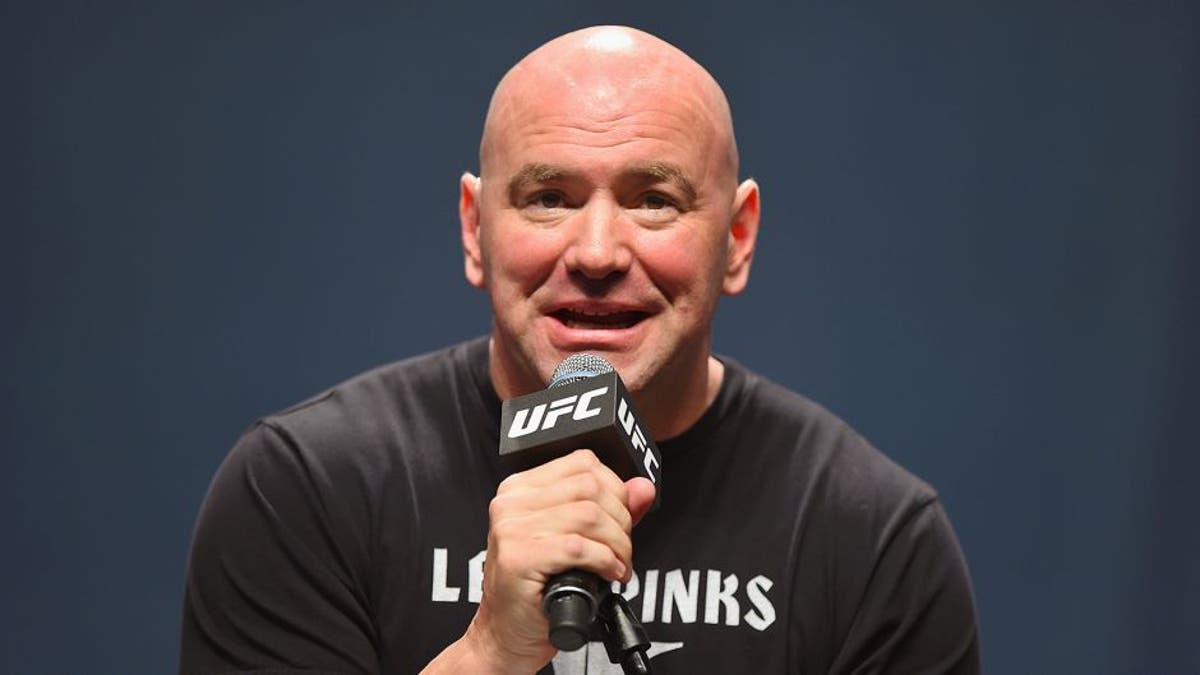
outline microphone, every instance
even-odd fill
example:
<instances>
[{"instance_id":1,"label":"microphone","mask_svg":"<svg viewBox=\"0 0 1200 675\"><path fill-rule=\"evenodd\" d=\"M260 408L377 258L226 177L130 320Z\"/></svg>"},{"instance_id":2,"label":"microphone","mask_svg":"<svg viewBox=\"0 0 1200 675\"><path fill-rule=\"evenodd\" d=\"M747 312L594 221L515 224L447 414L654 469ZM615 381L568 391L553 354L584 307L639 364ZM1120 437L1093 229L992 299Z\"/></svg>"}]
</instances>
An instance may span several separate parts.
<instances>
[{"instance_id":1,"label":"microphone","mask_svg":"<svg viewBox=\"0 0 1200 675\"><path fill-rule=\"evenodd\" d=\"M502 409L500 452L501 461L511 471L524 471L581 448L591 449L599 459L624 481L641 475L655 483L654 510L660 503L661 455L653 441L645 436L631 397L617 373L605 359L591 354L574 354L563 360L556 369L547 389L504 402ZM543 599L543 609L550 623L549 635L552 645L563 651L575 651L587 642L603 596L601 579L595 574L579 570L570 570L554 576L547 584Z\"/></svg>"}]
</instances>

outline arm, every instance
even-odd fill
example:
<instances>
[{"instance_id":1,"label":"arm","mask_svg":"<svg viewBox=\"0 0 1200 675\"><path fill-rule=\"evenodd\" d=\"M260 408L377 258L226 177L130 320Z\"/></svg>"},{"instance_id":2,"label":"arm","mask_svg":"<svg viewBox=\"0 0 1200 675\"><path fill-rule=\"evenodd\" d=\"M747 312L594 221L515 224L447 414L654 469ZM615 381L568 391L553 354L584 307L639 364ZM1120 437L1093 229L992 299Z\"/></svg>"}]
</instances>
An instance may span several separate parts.
<instances>
[{"instance_id":1,"label":"arm","mask_svg":"<svg viewBox=\"0 0 1200 675\"><path fill-rule=\"evenodd\" d=\"M328 460L279 428L260 423L240 440L215 475L198 520L192 546L185 590L180 672L185 675L269 670L282 673L378 674L379 651L386 638L377 634L367 582L370 577L370 507L344 489L338 489ZM653 499L650 482L635 480L627 487L589 452L578 452L506 480L491 503L488 561L482 603L463 635L432 662L426 672L533 673L553 657L540 607L542 588L549 575L573 567L590 569L609 579L624 578L631 567L629 533L633 520L628 504L640 515Z\"/></svg>"},{"instance_id":2,"label":"arm","mask_svg":"<svg viewBox=\"0 0 1200 675\"><path fill-rule=\"evenodd\" d=\"M276 428L263 423L246 432L219 468L199 514L191 549L185 589L180 670L185 675L267 669L283 673L315 670L350 675L377 673L376 637L363 582L367 562L365 536L353 502L337 500L325 468L318 458Z\"/></svg>"},{"instance_id":3,"label":"arm","mask_svg":"<svg viewBox=\"0 0 1200 675\"><path fill-rule=\"evenodd\" d=\"M608 580L628 580L632 570L631 528L653 502L653 484L642 478L623 483L589 451L576 452L504 480L490 505L488 547L481 603L465 635L442 652L423 672L428 673L531 673L546 665L556 652L548 640L548 625L541 609L542 590L551 575L573 568L589 570Z\"/></svg>"},{"instance_id":4,"label":"arm","mask_svg":"<svg viewBox=\"0 0 1200 675\"><path fill-rule=\"evenodd\" d=\"M920 672L931 674L976 675L981 671L977 625L972 590L964 558L949 522L938 501L932 500L916 510L883 546L870 577L848 633L829 672L851 674Z\"/></svg>"}]
</instances>

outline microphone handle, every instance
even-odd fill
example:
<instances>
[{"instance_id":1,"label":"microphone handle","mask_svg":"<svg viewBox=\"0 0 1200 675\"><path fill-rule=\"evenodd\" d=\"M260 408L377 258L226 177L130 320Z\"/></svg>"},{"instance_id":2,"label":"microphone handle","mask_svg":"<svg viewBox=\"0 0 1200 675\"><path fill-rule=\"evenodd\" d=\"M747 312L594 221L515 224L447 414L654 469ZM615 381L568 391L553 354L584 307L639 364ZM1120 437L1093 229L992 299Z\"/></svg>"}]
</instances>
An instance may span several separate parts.
<instances>
[{"instance_id":1,"label":"microphone handle","mask_svg":"<svg viewBox=\"0 0 1200 675\"><path fill-rule=\"evenodd\" d=\"M581 570L573 569L553 576L547 583L543 599L543 610L549 622L549 638L554 647L562 651L576 651L588 642L602 596L602 580L595 574Z\"/></svg>"}]
</instances>

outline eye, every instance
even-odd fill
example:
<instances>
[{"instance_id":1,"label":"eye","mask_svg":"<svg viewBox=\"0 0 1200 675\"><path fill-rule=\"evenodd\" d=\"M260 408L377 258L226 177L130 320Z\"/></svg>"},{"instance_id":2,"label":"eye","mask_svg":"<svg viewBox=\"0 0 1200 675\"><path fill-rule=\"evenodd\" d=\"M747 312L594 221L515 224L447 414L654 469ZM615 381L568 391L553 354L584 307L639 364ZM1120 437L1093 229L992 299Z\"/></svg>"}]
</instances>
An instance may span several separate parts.
<instances>
[{"instance_id":1,"label":"eye","mask_svg":"<svg viewBox=\"0 0 1200 675\"><path fill-rule=\"evenodd\" d=\"M642 203L644 208L652 210L659 210L673 206L672 202L666 197L657 193L648 193L643 198Z\"/></svg>"},{"instance_id":2,"label":"eye","mask_svg":"<svg viewBox=\"0 0 1200 675\"><path fill-rule=\"evenodd\" d=\"M632 213L645 224L666 224L672 222L679 217L682 211L675 199L665 193L654 191L650 191L639 195L635 201Z\"/></svg>"},{"instance_id":3,"label":"eye","mask_svg":"<svg viewBox=\"0 0 1200 675\"><path fill-rule=\"evenodd\" d=\"M530 199L529 205L544 209L557 209L565 207L565 200L562 194L556 191L545 191L534 194Z\"/></svg>"}]
</instances>

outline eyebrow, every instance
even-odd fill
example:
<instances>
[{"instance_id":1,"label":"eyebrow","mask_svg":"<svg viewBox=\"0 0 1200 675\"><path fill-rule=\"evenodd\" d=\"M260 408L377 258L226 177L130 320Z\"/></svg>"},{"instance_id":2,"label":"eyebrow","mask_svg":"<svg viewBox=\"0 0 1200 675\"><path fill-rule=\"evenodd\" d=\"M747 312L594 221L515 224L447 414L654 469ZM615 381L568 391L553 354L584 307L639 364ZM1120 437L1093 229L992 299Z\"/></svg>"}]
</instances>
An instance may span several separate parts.
<instances>
[{"instance_id":1,"label":"eyebrow","mask_svg":"<svg viewBox=\"0 0 1200 675\"><path fill-rule=\"evenodd\" d=\"M508 185L508 193L510 201L515 203L523 190L528 186L532 184L544 183L562 180L578 174L562 167L540 163L525 164L525 165L514 174Z\"/></svg>"},{"instance_id":2,"label":"eyebrow","mask_svg":"<svg viewBox=\"0 0 1200 675\"><path fill-rule=\"evenodd\" d=\"M622 175L635 178L639 178L644 182L660 182L673 184L684 193L688 201L694 201L697 196L697 192L693 184L687 177L682 168L675 164L667 162L636 163L625 170Z\"/></svg>"},{"instance_id":3,"label":"eyebrow","mask_svg":"<svg viewBox=\"0 0 1200 675\"><path fill-rule=\"evenodd\" d=\"M632 164L621 172L621 180L643 183L671 183L684 193L688 201L694 201L698 195L695 187L679 165L667 162L652 161ZM513 176L508 185L508 194L511 202L516 202L523 190L532 184L548 183L566 180L579 176L578 172L559 166L542 163L530 163L521 167Z\"/></svg>"}]
</instances>

